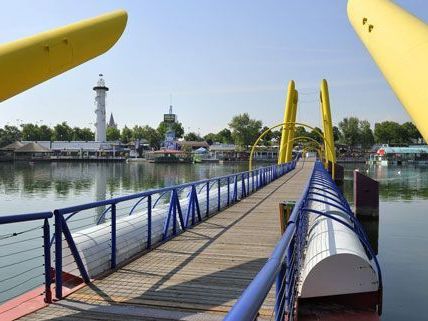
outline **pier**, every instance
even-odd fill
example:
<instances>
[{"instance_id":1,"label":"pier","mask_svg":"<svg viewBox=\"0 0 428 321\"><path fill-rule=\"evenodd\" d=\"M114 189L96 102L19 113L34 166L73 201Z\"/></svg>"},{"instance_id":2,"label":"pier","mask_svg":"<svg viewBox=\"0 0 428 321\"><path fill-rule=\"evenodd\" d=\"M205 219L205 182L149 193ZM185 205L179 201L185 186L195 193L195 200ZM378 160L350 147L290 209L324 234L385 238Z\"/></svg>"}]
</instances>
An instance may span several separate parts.
<instances>
[{"instance_id":1,"label":"pier","mask_svg":"<svg viewBox=\"0 0 428 321\"><path fill-rule=\"evenodd\" d=\"M118 320L155 320L221 320L267 261L280 236L278 204L285 200L297 200L301 195L314 165L313 161L300 161L293 170L259 190L250 196L229 207L129 263L122 266L112 273L95 281L71 294L62 300L25 317L21 320ZM268 318L273 314L274 302L274 293L270 293L260 313Z\"/></svg>"}]
</instances>

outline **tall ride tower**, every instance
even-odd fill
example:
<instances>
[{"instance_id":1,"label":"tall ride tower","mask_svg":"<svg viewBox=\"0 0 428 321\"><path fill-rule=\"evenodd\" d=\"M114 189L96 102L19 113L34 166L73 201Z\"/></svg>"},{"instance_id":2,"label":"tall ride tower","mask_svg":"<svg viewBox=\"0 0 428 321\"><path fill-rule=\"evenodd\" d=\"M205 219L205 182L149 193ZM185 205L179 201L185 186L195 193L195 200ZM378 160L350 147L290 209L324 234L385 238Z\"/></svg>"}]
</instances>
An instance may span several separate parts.
<instances>
[{"instance_id":1,"label":"tall ride tower","mask_svg":"<svg viewBox=\"0 0 428 321\"><path fill-rule=\"evenodd\" d=\"M96 93L95 101L96 107L95 113L97 117L95 125L96 129L95 136L95 141L104 142L106 141L106 113L105 104L106 92L110 89L105 86L105 82L103 78L103 74L99 74L100 78L97 83L97 86L93 87L93 89Z\"/></svg>"}]
</instances>

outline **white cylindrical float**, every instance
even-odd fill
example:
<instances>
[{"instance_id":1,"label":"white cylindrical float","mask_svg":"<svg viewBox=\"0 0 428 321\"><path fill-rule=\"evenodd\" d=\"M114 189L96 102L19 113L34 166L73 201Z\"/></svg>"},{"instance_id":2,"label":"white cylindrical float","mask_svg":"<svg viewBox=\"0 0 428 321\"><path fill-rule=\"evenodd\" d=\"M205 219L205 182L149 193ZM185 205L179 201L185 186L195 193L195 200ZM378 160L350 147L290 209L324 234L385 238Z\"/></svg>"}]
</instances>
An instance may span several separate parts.
<instances>
[{"instance_id":1,"label":"white cylindrical float","mask_svg":"<svg viewBox=\"0 0 428 321\"><path fill-rule=\"evenodd\" d=\"M307 247L304 259L299 290L299 298L310 298L343 295L372 292L377 292L379 288L379 279L373 263L368 257L356 233L343 224L325 216L314 214L309 214L309 221ZM332 206L314 201L310 201L308 207L328 214L348 224L353 225L347 214ZM325 201L334 202L322 196L314 195L312 197ZM320 185L316 192L327 196Z\"/></svg>"},{"instance_id":2,"label":"white cylindrical float","mask_svg":"<svg viewBox=\"0 0 428 321\"><path fill-rule=\"evenodd\" d=\"M72 236L84 264L90 277L92 278L110 269L111 249L111 223L109 219L107 222L92 226L72 233ZM141 204L144 209L129 215L118 217L116 223L116 262L120 263L145 250L147 246L147 238L148 234L147 227L147 209ZM164 225L168 214L169 202L157 204L152 210L152 229L151 234L152 244L156 244L162 240L164 229ZM63 240L63 271L73 275L79 275L79 272L65 240ZM197 190L198 200L202 219L206 216L206 209L207 199L206 187L199 186ZM209 213L215 213L218 208L218 192L217 183L210 188L209 205ZM180 197L180 205L183 216L185 222L189 200L189 196L185 190ZM227 184L220 187L220 208L227 207ZM242 188L242 182L241 177L238 178L236 195L238 200L241 198ZM229 188L229 199L231 205L234 192L234 184L231 178ZM256 191L252 189L252 179L248 182L245 178L246 193L251 193ZM172 217L168 229L169 236L172 232ZM182 231L177 217L177 232ZM191 222L191 218L189 218L189 225ZM154 203L157 198L153 198ZM137 198L134 203L138 202Z\"/></svg>"}]
</instances>

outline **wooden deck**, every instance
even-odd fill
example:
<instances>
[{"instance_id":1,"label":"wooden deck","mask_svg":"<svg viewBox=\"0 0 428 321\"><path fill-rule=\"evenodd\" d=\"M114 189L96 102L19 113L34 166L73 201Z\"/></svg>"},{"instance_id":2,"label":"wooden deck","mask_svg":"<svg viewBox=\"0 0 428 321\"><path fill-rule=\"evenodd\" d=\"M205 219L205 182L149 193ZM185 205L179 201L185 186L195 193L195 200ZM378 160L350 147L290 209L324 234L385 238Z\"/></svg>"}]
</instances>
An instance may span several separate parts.
<instances>
[{"instance_id":1,"label":"wooden deck","mask_svg":"<svg viewBox=\"0 0 428 321\"><path fill-rule=\"evenodd\" d=\"M115 272L71 294L66 298L19 320L221 320L265 263L280 237L278 210L278 203L285 200L297 200L300 195L313 167L313 162L300 162L293 171L239 202L121 268ZM273 290L261 310L261 316L269 320L273 312Z\"/></svg>"}]
</instances>

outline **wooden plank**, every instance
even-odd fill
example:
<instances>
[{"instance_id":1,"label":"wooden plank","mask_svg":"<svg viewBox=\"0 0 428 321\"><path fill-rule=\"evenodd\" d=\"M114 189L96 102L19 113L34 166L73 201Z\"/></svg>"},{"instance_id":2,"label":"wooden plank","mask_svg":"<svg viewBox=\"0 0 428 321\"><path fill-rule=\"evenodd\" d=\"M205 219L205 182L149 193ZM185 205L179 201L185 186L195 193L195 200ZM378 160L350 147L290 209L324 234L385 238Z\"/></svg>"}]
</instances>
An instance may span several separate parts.
<instances>
[{"instance_id":1,"label":"wooden plank","mask_svg":"<svg viewBox=\"0 0 428 321\"><path fill-rule=\"evenodd\" d=\"M123 267L117 271L77 291L58 304L53 304L23 319L28 320L39 319L43 320L58 319L58 314L63 316L59 319L70 320L76 318L80 320L119 320L118 315L102 314L93 313L91 308L80 310L77 318L76 311L70 308L60 307L59 304L74 302L94 306L116 306L127 305L135 307L153 307L160 310L186 311L200 316L212 313L223 315L227 313L267 260L280 237L278 215L278 203L284 200L298 200L314 164L306 162L303 167L299 163L296 169L244 199ZM273 313L275 291L271 290L261 310L261 314L268 317ZM119 315L121 320L134 320L134 316L123 314Z\"/></svg>"}]
</instances>

